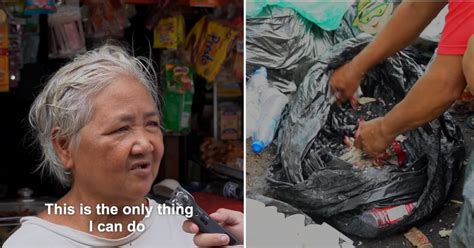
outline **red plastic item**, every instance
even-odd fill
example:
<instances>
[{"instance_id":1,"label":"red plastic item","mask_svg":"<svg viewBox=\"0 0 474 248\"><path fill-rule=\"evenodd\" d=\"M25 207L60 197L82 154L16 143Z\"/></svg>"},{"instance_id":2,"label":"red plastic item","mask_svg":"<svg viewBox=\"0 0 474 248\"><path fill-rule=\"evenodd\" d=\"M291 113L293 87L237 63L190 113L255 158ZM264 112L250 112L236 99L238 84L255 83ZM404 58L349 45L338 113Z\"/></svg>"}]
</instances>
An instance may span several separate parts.
<instances>
[{"instance_id":1,"label":"red plastic item","mask_svg":"<svg viewBox=\"0 0 474 248\"><path fill-rule=\"evenodd\" d=\"M381 208L375 208L371 209L364 213L365 216L370 216L375 220L378 227L382 227L393 224L399 221L406 216L410 215L413 211L416 206L416 203L410 203L406 204L397 206Z\"/></svg>"},{"instance_id":2,"label":"red plastic item","mask_svg":"<svg viewBox=\"0 0 474 248\"><path fill-rule=\"evenodd\" d=\"M401 145L398 141L394 140L392 143L392 149L395 154L396 154L398 163L399 166L402 167L405 165L406 159L406 154L404 150L402 149Z\"/></svg>"},{"instance_id":3,"label":"red plastic item","mask_svg":"<svg viewBox=\"0 0 474 248\"><path fill-rule=\"evenodd\" d=\"M193 192L192 194L195 200L199 206L209 214L216 212L220 208L225 208L237 211L243 212L243 201L228 198L218 195L210 193L204 192Z\"/></svg>"}]
</instances>

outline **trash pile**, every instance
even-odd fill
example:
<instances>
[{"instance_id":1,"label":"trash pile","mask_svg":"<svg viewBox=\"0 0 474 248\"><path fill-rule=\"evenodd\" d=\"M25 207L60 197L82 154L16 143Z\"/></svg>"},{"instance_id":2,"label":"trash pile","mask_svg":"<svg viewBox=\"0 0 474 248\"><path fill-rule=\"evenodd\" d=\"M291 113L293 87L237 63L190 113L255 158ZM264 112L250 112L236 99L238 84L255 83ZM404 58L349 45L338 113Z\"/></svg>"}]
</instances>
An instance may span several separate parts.
<instances>
[{"instance_id":1,"label":"trash pile","mask_svg":"<svg viewBox=\"0 0 474 248\"><path fill-rule=\"evenodd\" d=\"M283 113L277 139L278 147L277 158L272 165L268 179L272 185L275 198L289 203L298 208L313 218L326 218L330 224L344 232L363 237L374 237L402 230L414 223L425 218L431 213L442 206L458 173L464 157L464 145L462 133L450 114L445 114L430 123L399 136L395 142L397 149L392 145L393 154L376 167L371 164L357 164L346 155L349 149L346 144L355 134L359 120L370 120L384 115L404 97L411 87L422 74L423 68L404 52L400 52L370 70L361 84L363 96L374 98L354 109L348 104L340 107L330 103L329 80L332 71L351 59L371 41L370 37L350 39L336 45L325 54L314 61L311 66L297 69L303 77L296 93L288 104L287 111Z\"/></svg>"},{"instance_id":2,"label":"trash pile","mask_svg":"<svg viewBox=\"0 0 474 248\"><path fill-rule=\"evenodd\" d=\"M263 148L273 141L277 146L277 157L270 167L267 179L271 185L272 197L292 205L314 219L322 219L343 232L363 237L375 237L406 230L442 207L458 175L464 156L464 140L460 129L450 115L446 113L428 124L398 136L382 158L372 159L353 147L359 123L383 116L404 98L406 94L423 73L431 51L421 50L420 46L409 47L375 66L366 74L361 84L361 95L357 109L349 104L337 106L331 98L329 90L329 80L334 70L349 61L365 47L373 38L370 34L377 33L395 9L395 5L389 1L380 5L370 4L366 1L358 1L340 18L338 28L331 31L320 28L317 22L306 19L296 10L271 6L263 7L259 13L247 19L247 81L251 83L261 68L265 69L265 83L288 96L288 103L283 108L278 104L281 113L273 115L271 124L261 122L257 111L267 112L258 101L262 98L251 84L247 84L247 106L257 106L249 109L254 114L247 117L247 135L251 135L255 144L260 124L271 134L270 139L263 142Z\"/></svg>"}]
</instances>

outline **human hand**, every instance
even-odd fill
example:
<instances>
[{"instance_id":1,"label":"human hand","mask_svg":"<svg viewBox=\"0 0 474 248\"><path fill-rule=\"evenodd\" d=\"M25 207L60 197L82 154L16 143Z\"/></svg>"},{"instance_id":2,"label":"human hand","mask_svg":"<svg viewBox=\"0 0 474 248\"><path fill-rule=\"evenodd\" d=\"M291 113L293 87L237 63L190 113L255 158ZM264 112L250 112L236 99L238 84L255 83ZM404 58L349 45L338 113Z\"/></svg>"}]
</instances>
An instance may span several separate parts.
<instances>
[{"instance_id":1,"label":"human hand","mask_svg":"<svg viewBox=\"0 0 474 248\"><path fill-rule=\"evenodd\" d=\"M225 229L229 232L233 234L238 240L242 242L243 240L244 222L243 213L236 211L221 208L214 213L208 215ZM184 231L188 233L195 234L194 238L194 242L197 246L201 247L216 246L224 246L228 244L230 240L229 236L224 234L218 233L199 233L199 227L190 220L186 220L182 227ZM242 245L232 246L233 247L243 247Z\"/></svg>"},{"instance_id":2,"label":"human hand","mask_svg":"<svg viewBox=\"0 0 474 248\"><path fill-rule=\"evenodd\" d=\"M334 71L331 77L330 82L331 92L336 98L338 104L342 104L348 100L351 100L351 105L356 107L357 103L357 99L356 92L360 84L363 77L364 73L358 69L353 65L353 62L349 62L340 67Z\"/></svg>"},{"instance_id":3,"label":"human hand","mask_svg":"<svg viewBox=\"0 0 474 248\"><path fill-rule=\"evenodd\" d=\"M386 150L395 138L395 135L390 134L387 132L383 117L380 117L367 122L363 121L359 122L359 127L356 134L356 139L354 143L357 148L363 150L365 153L374 158L380 158L384 156Z\"/></svg>"}]
</instances>

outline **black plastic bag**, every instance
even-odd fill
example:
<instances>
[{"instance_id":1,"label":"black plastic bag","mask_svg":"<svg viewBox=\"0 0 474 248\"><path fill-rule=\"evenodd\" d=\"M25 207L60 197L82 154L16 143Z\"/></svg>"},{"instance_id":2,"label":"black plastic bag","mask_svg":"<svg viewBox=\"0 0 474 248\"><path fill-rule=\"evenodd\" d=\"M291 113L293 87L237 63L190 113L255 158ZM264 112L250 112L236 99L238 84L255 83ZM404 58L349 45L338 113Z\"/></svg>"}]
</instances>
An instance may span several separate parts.
<instances>
[{"instance_id":1,"label":"black plastic bag","mask_svg":"<svg viewBox=\"0 0 474 248\"><path fill-rule=\"evenodd\" d=\"M388 165L378 168L357 169L350 164L337 158L347 148L343 144L344 136L354 134L359 117L368 120L383 115L402 99L423 72L422 67L402 51L377 65L368 72L361 84L364 97L374 97L378 101L364 105L359 110L354 110L347 104L342 109L329 103L329 79L334 69L344 64L358 53L371 41L371 37L347 40L335 46L327 54L312 62L300 66L295 72L295 81L303 80L282 117L278 138L278 156L270 169L268 179L274 187L272 191L274 198L287 202L314 218L327 218L328 222L344 232L364 237L373 237L403 230L418 221L422 220L441 206L446 199L448 192L455 180L464 157L464 145L462 133L451 116L446 113L437 119L423 126L404 134L407 138L401 145L406 154L406 162L404 166ZM361 213L369 209L402 205L408 203L415 203L416 207L412 213L399 221L386 226L374 226L361 220ZM301 80L300 75L306 75Z\"/></svg>"},{"instance_id":2,"label":"black plastic bag","mask_svg":"<svg viewBox=\"0 0 474 248\"><path fill-rule=\"evenodd\" d=\"M246 18L246 62L247 72L253 72L256 67L263 66L267 68L269 81L283 92L295 92L297 86L293 80L293 73L297 66L313 60L326 51L333 45L349 38L354 38L359 33L358 30L352 27L352 20L354 19L355 9L351 8L347 11L338 29L334 31L325 31L315 24L309 21L290 8L283 8L275 6L266 6L258 17Z\"/></svg>"}]
</instances>

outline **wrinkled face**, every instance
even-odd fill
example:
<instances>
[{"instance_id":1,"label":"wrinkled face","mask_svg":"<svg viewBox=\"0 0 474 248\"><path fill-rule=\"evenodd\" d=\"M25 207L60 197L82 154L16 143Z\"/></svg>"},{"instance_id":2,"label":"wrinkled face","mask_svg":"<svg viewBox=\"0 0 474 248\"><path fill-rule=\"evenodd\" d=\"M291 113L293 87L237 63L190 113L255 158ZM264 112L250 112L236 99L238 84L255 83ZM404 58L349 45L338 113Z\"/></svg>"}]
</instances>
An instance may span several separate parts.
<instances>
[{"instance_id":1,"label":"wrinkled face","mask_svg":"<svg viewBox=\"0 0 474 248\"><path fill-rule=\"evenodd\" d=\"M79 134L79 143L72 149L71 156L73 165L74 187L107 201L136 200L142 198L148 193L154 180L157 175L164 149L162 133L160 129L160 122L157 108L152 98L144 86L134 79L129 77L119 77L116 81L105 88L92 100L93 110L91 120L81 130Z\"/></svg>"}]
</instances>

